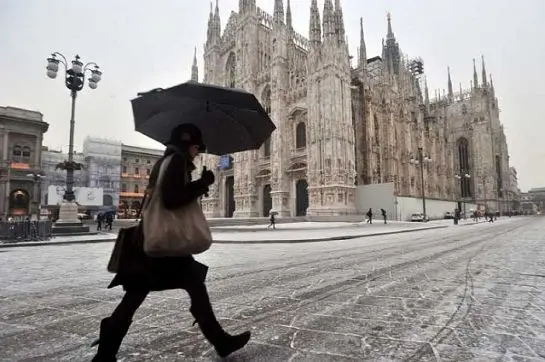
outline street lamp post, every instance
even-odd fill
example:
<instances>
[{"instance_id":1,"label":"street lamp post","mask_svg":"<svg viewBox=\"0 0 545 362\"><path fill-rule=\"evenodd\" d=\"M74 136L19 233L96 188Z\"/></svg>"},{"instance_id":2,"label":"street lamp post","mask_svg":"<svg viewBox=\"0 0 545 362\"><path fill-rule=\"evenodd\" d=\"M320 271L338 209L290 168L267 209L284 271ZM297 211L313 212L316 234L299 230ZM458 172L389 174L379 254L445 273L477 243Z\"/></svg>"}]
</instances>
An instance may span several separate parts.
<instances>
[{"instance_id":1,"label":"street lamp post","mask_svg":"<svg viewBox=\"0 0 545 362\"><path fill-rule=\"evenodd\" d=\"M57 166L66 170L66 189L63 199L70 202L76 200L73 189L74 179L74 170L81 170L81 165L74 162L74 140L75 118L75 108L77 93L82 90L84 85L86 72L90 70L91 76L86 80L91 89L96 89L98 83L101 79L102 73L96 63L92 62L88 63L84 66L80 59L79 55L76 55L74 60L72 60L72 66L68 69L68 63L65 56L58 52L54 52L51 57L47 59L48 63L47 68L47 76L52 79L56 79L59 67L59 63L63 63L65 70L65 85L70 91L70 95L72 99L71 106L68 161ZM91 70L89 67L95 67ZM57 59L58 55L61 59Z\"/></svg>"},{"instance_id":2,"label":"street lamp post","mask_svg":"<svg viewBox=\"0 0 545 362\"><path fill-rule=\"evenodd\" d=\"M26 177L32 177L34 183L33 188L34 186L34 201L36 205L37 211L37 221L40 221L40 207L41 201L40 203L39 193L41 180L46 177L43 174L39 173L30 173L26 175L28 176Z\"/></svg>"},{"instance_id":3,"label":"street lamp post","mask_svg":"<svg viewBox=\"0 0 545 362\"><path fill-rule=\"evenodd\" d=\"M454 177L458 180L460 181L460 197L462 200L463 205L464 221L466 218L466 204L464 198L468 196L467 194L464 194L462 184L463 186L463 180L472 178L471 177L471 176L467 171L461 170L459 174L455 174Z\"/></svg>"},{"instance_id":4,"label":"street lamp post","mask_svg":"<svg viewBox=\"0 0 545 362\"><path fill-rule=\"evenodd\" d=\"M427 221L426 203L426 199L424 179L424 164L431 162L431 158L428 156L423 154L423 150L421 146L418 149L417 159L411 156L410 163L420 168L421 187L421 191L422 205L424 221Z\"/></svg>"},{"instance_id":5,"label":"street lamp post","mask_svg":"<svg viewBox=\"0 0 545 362\"><path fill-rule=\"evenodd\" d=\"M74 161L74 139L75 117L75 106L77 93L83 89L86 79L90 89L96 89L101 79L102 73L96 63L92 62L83 65L78 54L71 62L70 68L65 56L58 52L54 52L47 60L47 76L52 79L55 79L59 70L59 62L64 66L65 74L65 86L70 90L71 102L71 110L69 142L68 160L57 165L57 168L62 169L66 171L66 188L59 212L59 222L57 223L67 227L66 231L58 231L63 232L82 231L81 221L77 218L77 206L75 202L75 196L73 188L74 182L74 171L78 171L82 169L83 165ZM91 72L89 78L85 78L87 72ZM75 231L76 223L80 225L79 229Z\"/></svg>"}]
</instances>

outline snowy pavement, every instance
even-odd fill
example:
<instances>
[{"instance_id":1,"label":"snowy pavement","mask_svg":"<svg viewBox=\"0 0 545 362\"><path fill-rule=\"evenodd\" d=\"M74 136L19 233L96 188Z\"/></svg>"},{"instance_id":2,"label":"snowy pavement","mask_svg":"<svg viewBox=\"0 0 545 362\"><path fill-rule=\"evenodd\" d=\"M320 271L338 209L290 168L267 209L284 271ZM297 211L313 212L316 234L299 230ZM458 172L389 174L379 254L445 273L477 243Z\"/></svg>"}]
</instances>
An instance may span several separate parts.
<instances>
[{"instance_id":1,"label":"snowy pavement","mask_svg":"<svg viewBox=\"0 0 545 362\"><path fill-rule=\"evenodd\" d=\"M279 224L276 229L269 228L265 225L246 225L222 227L212 227L212 234L215 241L219 243L284 243L339 240L361 237L425 230L450 226L454 226L452 220L439 220L426 223L417 223L392 221L387 224L380 222L369 224L362 222L358 223L340 222L304 222ZM67 236L57 236L44 241L4 242L0 241L0 247L12 247L35 246L62 244L91 243L115 241L118 230L95 233L89 235ZM459 225L470 225L476 223L471 220L462 220Z\"/></svg>"},{"instance_id":2,"label":"snowy pavement","mask_svg":"<svg viewBox=\"0 0 545 362\"><path fill-rule=\"evenodd\" d=\"M265 226L258 227L252 226L242 226L226 228L212 228L213 239L217 242L244 243L266 243L283 242L306 241L318 241L337 240L374 235L387 234L415 231L445 227L437 224L407 223L389 223L391 224L377 223L370 224L362 223L329 223L305 222L303 223L283 224L277 225L276 229L269 229Z\"/></svg>"},{"instance_id":3,"label":"snowy pavement","mask_svg":"<svg viewBox=\"0 0 545 362\"><path fill-rule=\"evenodd\" d=\"M335 361L388 360L449 361L544 360L545 353L545 218L509 218L493 224L484 223L460 228L453 227L412 233L370 237L336 242L289 244L231 245L217 244L197 258L211 267L208 282L212 302L221 322L228 331L235 332L250 328L253 334L250 344L232 357L232 361ZM47 247L0 249L0 359L10 361L34 360L45 361L89 361L95 351L88 346L96 338L100 319L110 314L122 294L120 290L104 289L112 276L104 270L112 245L103 243L45 246ZM211 346L201 337L188 312L188 298L183 291L152 293L139 311L119 354L122 361L217 361Z\"/></svg>"}]
</instances>

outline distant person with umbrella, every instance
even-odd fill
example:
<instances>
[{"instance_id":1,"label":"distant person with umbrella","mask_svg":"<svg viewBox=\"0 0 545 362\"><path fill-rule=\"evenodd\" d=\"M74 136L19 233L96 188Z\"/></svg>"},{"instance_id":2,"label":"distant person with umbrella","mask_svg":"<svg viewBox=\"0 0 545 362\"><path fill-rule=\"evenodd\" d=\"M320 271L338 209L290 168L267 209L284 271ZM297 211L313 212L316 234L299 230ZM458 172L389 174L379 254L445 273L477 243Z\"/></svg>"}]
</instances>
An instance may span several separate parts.
<instances>
[{"instance_id":1,"label":"distant person with umbrella","mask_svg":"<svg viewBox=\"0 0 545 362\"><path fill-rule=\"evenodd\" d=\"M385 209L381 208L381 213L383 217L384 223L385 224L387 224L387 213Z\"/></svg>"},{"instance_id":2,"label":"distant person with umbrella","mask_svg":"<svg viewBox=\"0 0 545 362\"><path fill-rule=\"evenodd\" d=\"M108 212L105 217L106 224L106 228L111 231L112 230L113 222L113 214L112 212Z\"/></svg>"},{"instance_id":3,"label":"distant person with umbrella","mask_svg":"<svg viewBox=\"0 0 545 362\"><path fill-rule=\"evenodd\" d=\"M98 213L100 214L97 214L97 220L96 218L97 226L97 231L101 231L102 229L103 216L102 213Z\"/></svg>"},{"instance_id":4,"label":"distant person with umbrella","mask_svg":"<svg viewBox=\"0 0 545 362\"><path fill-rule=\"evenodd\" d=\"M368 223L372 224L373 216L372 208L369 208L369 209L366 215L367 217L367 223Z\"/></svg>"},{"instance_id":5,"label":"distant person with umbrella","mask_svg":"<svg viewBox=\"0 0 545 362\"><path fill-rule=\"evenodd\" d=\"M165 90L158 88L146 93L140 93L138 98L132 100L135 130L167 146L164 157L156 163L151 173L148 189L153 189L162 163L166 157L172 156L164 174L160 187L163 207L173 210L193 202L206 193L215 180L215 175L204 167L200 179L186 183L195 167L192 161L201 152L219 155L259 149L275 129L274 124L254 95L246 91L201 84L194 82L188 82ZM132 321L133 316L150 291L156 291L181 288L187 291L191 299L190 310L202 332L220 356L224 357L245 346L250 338L250 332L234 335L227 334L217 321L211 306L205 283L208 267L196 261L192 256L178 257L150 257L146 255L141 245L127 252L126 257L121 254L117 273L109 287L122 285L126 292L121 302L111 316L101 321L98 352L93 361L115 361L120 345ZM138 263L122 262L125 258L137 255Z\"/></svg>"},{"instance_id":6,"label":"distant person with umbrella","mask_svg":"<svg viewBox=\"0 0 545 362\"><path fill-rule=\"evenodd\" d=\"M268 229L272 227L273 229L277 228L275 226L275 218L276 212L271 210L270 213L270 223L267 227L267 229Z\"/></svg>"}]
</instances>

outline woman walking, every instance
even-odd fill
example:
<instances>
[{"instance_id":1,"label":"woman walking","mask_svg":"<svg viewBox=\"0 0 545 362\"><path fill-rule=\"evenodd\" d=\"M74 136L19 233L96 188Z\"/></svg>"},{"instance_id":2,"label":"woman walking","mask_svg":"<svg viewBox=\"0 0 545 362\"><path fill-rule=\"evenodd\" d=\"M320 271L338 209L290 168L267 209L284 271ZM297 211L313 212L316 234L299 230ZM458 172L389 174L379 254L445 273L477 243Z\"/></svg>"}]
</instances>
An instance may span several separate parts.
<instances>
[{"instance_id":1,"label":"woman walking","mask_svg":"<svg viewBox=\"0 0 545 362\"><path fill-rule=\"evenodd\" d=\"M126 293L110 317L101 320L99 339L94 345L98 343L98 350L93 362L116 361L116 355L132 321L133 315L143 302L150 291L159 291L173 289L185 289L191 300L190 310L206 339L214 346L217 353L223 358L246 345L250 338L250 331L237 335L230 335L225 332L215 317L204 281L208 267L194 260L193 256L177 257L147 257L142 250L134 266L120 268L108 288L122 285ZM203 169L200 180L185 182L191 178L191 173L195 168L193 161L196 156L205 149L200 130L193 125L185 124L176 128L172 133L163 158L157 162L152 171L148 188L160 187L163 205L167 210L175 210L193 201L208 192L208 187L214 183L215 177L211 171ZM167 156L172 156L163 176L161 184L155 185L158 177L161 164Z\"/></svg>"}]
</instances>

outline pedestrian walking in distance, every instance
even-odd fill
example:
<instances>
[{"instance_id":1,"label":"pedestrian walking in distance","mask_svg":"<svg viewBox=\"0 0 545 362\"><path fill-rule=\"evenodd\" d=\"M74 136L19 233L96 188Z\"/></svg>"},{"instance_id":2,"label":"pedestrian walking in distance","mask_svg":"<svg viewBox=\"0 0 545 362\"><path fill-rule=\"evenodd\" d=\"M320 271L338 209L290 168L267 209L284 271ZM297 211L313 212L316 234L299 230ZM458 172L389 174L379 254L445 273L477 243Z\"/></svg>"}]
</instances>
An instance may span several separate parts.
<instances>
[{"instance_id":1,"label":"pedestrian walking in distance","mask_svg":"<svg viewBox=\"0 0 545 362\"><path fill-rule=\"evenodd\" d=\"M372 224L372 220L373 216L372 210L370 207L366 215L367 217L367 223L368 223Z\"/></svg>"},{"instance_id":2,"label":"pedestrian walking in distance","mask_svg":"<svg viewBox=\"0 0 545 362\"><path fill-rule=\"evenodd\" d=\"M381 209L381 213L383 217L384 223L385 224L387 224L387 219L386 210L382 208Z\"/></svg>"},{"instance_id":3,"label":"pedestrian walking in distance","mask_svg":"<svg viewBox=\"0 0 545 362\"><path fill-rule=\"evenodd\" d=\"M219 356L224 357L246 345L250 338L250 332L234 335L226 333L215 317L204 281L208 267L196 261L193 256L171 257L150 257L142 250L133 264L127 261L120 264L116 275L108 287L123 286L125 293L121 301L110 316L101 321L100 326L99 339L93 345L98 344L98 350L93 362L115 361L119 348L132 322L133 316L150 292L177 289L185 289L191 300L190 311L204 336L214 347ZM183 124L173 130L164 155L153 168L150 178L148 189L159 188L163 207L169 210L175 210L194 201L206 193L215 180L215 176L211 171L203 169L200 180L191 181L191 173L195 168L192 160L205 149L200 130L192 124ZM170 160L163 172L160 167L168 156ZM156 185L160 173L161 181ZM145 215L143 221L145 226Z\"/></svg>"},{"instance_id":4,"label":"pedestrian walking in distance","mask_svg":"<svg viewBox=\"0 0 545 362\"><path fill-rule=\"evenodd\" d=\"M96 219L97 225L97 231L101 231L102 229L102 225L103 219L102 214L98 214L97 217L97 221Z\"/></svg>"},{"instance_id":5,"label":"pedestrian walking in distance","mask_svg":"<svg viewBox=\"0 0 545 362\"><path fill-rule=\"evenodd\" d=\"M267 227L268 230L271 226L274 230L275 228L275 213L273 212L271 213L270 214L270 223Z\"/></svg>"}]
</instances>

